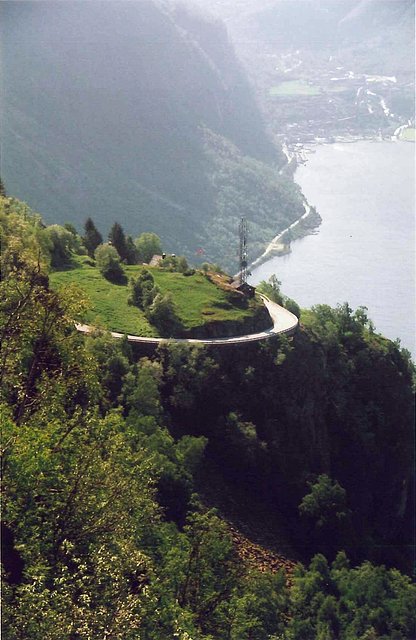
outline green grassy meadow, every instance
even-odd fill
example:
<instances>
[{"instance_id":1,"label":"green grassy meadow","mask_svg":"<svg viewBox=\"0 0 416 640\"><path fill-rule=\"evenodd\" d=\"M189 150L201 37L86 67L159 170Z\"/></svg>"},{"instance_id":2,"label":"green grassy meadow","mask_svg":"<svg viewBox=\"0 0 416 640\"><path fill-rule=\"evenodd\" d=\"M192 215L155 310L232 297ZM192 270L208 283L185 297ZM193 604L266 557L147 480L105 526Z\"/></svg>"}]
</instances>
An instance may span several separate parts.
<instances>
[{"instance_id":1,"label":"green grassy meadow","mask_svg":"<svg viewBox=\"0 0 416 640\"><path fill-rule=\"evenodd\" d=\"M125 266L124 270L128 280L127 284L121 285L111 283L102 276L97 268L83 264L81 259L74 269L51 272L50 277L51 286L55 288L75 283L85 292L92 306L87 312L85 318L86 323L122 333L152 337L158 337L156 329L150 324L141 310L134 306L127 305L130 292L129 281L131 277L137 277L143 267L139 265ZM228 299L227 292L219 288L198 271L193 275L188 276L175 272L170 272L157 268L146 267L152 274L157 285L163 293L171 292L176 306L177 314L183 325L185 331L214 322L242 322L253 314L252 304L247 308L241 308L232 304Z\"/></svg>"},{"instance_id":2,"label":"green grassy meadow","mask_svg":"<svg viewBox=\"0 0 416 640\"><path fill-rule=\"evenodd\" d=\"M311 96L320 95L321 91L319 87L312 86L301 80L291 80L282 82L277 85L271 87L268 94L272 97L297 96Z\"/></svg>"},{"instance_id":3,"label":"green grassy meadow","mask_svg":"<svg viewBox=\"0 0 416 640\"><path fill-rule=\"evenodd\" d=\"M416 129L414 128L408 127L401 132L400 139L408 141L416 141Z\"/></svg>"}]
</instances>

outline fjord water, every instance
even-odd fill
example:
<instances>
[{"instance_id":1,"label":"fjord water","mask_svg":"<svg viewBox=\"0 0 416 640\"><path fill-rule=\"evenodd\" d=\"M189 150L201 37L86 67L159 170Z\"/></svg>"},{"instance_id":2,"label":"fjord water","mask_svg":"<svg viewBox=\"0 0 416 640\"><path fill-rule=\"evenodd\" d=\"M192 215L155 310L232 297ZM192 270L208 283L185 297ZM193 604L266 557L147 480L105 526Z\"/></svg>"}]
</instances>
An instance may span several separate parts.
<instances>
[{"instance_id":1,"label":"fjord water","mask_svg":"<svg viewBox=\"0 0 416 640\"><path fill-rule=\"evenodd\" d=\"M315 205L324 220L317 233L293 242L291 254L271 259L254 271L250 282L254 284L275 274L282 283L282 291L305 308L320 303L334 305L347 301L354 309L361 305L366 306L377 331L392 339L400 338L401 344L416 356L415 329L415 193L414 185L415 153L414 144L400 141L361 141L353 143L339 143L317 146L315 153L308 154L308 162L297 169L295 177L310 204Z\"/></svg>"}]
</instances>

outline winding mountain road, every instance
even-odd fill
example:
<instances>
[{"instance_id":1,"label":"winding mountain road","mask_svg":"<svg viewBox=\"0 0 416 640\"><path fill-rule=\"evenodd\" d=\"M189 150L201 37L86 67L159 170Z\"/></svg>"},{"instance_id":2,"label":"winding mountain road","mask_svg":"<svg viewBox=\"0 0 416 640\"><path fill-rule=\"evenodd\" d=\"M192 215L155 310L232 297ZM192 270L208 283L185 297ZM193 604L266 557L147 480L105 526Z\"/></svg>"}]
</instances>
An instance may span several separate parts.
<instances>
[{"instance_id":1,"label":"winding mountain road","mask_svg":"<svg viewBox=\"0 0 416 640\"><path fill-rule=\"evenodd\" d=\"M286 309L268 299L266 296L260 295L268 311L273 322L273 326L269 329L255 334L248 334L241 336L234 336L222 338L202 339L170 338L157 338L128 335L116 332L110 332L111 336L115 338L122 338L127 337L128 342L150 344L157 345L163 342L179 342L191 344L216 345L220 345L241 344L263 340L281 334L293 334L298 324L298 318ZM89 325L81 324L76 325L77 330L83 333L91 333L95 331L95 328Z\"/></svg>"}]
</instances>

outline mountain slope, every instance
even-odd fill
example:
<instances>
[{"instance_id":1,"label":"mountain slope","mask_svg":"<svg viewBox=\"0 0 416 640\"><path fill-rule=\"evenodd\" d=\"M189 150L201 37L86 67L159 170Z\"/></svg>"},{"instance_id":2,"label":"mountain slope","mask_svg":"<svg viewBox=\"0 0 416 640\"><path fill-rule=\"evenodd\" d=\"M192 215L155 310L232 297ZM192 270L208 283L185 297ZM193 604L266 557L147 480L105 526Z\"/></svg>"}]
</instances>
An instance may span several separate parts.
<instances>
[{"instance_id":1,"label":"mountain slope","mask_svg":"<svg viewBox=\"0 0 416 640\"><path fill-rule=\"evenodd\" d=\"M142 0L138 2L3 2L1 7L4 79L4 97L2 175L8 190L45 214L46 219L61 222L71 219L80 224L91 214L105 233L110 222L117 218L133 235L148 230L156 230L169 250L193 254L199 245L208 247L205 259L222 261L225 252L220 242L215 254L209 250L209 222L216 215L215 190L212 184L212 157L207 157L206 130L211 131L236 145L242 156L254 157L261 163L281 163L282 157L267 137L248 84L238 65L224 27L216 20L207 19L167 3ZM275 219L270 222L274 232L284 224L276 206ZM256 219L256 210L251 210L249 217ZM235 265L235 255L227 263Z\"/></svg>"}]
</instances>

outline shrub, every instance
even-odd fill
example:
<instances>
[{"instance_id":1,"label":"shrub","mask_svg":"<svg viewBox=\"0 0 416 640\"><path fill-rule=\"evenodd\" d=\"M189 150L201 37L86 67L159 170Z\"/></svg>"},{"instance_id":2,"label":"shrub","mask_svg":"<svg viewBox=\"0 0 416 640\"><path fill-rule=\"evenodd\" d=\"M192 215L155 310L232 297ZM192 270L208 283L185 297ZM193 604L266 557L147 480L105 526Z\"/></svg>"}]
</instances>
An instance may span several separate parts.
<instances>
[{"instance_id":1,"label":"shrub","mask_svg":"<svg viewBox=\"0 0 416 640\"><path fill-rule=\"evenodd\" d=\"M76 249L76 237L68 230L62 226L56 224L47 227L46 231L51 244L50 246L51 266L54 268L64 267L70 264L72 251Z\"/></svg>"},{"instance_id":2,"label":"shrub","mask_svg":"<svg viewBox=\"0 0 416 640\"><path fill-rule=\"evenodd\" d=\"M158 330L161 336L166 337L171 337L178 334L182 328L182 324L177 315L175 305L171 294L169 293L165 295L158 293L146 314L149 320Z\"/></svg>"},{"instance_id":3,"label":"shrub","mask_svg":"<svg viewBox=\"0 0 416 640\"><path fill-rule=\"evenodd\" d=\"M155 233L145 232L140 235L135 241L135 245L137 250L137 257L139 262L144 262L149 263L154 254L158 255L162 254L162 248L160 239Z\"/></svg>"},{"instance_id":4,"label":"shrub","mask_svg":"<svg viewBox=\"0 0 416 640\"><path fill-rule=\"evenodd\" d=\"M299 319L301 315L301 311L299 306L294 300L290 298L286 298L284 304L285 308L292 313Z\"/></svg>"},{"instance_id":5,"label":"shrub","mask_svg":"<svg viewBox=\"0 0 416 640\"><path fill-rule=\"evenodd\" d=\"M95 254L96 265L103 276L110 281L116 283L121 284L126 282L126 277L120 262L119 256L115 248L108 244L103 244L96 249Z\"/></svg>"},{"instance_id":6,"label":"shrub","mask_svg":"<svg viewBox=\"0 0 416 640\"><path fill-rule=\"evenodd\" d=\"M146 269L143 270L136 279L131 278L130 282L131 290L131 295L128 300L128 304L136 306L145 311L153 302L159 291L158 287L155 285L153 275Z\"/></svg>"}]
</instances>

